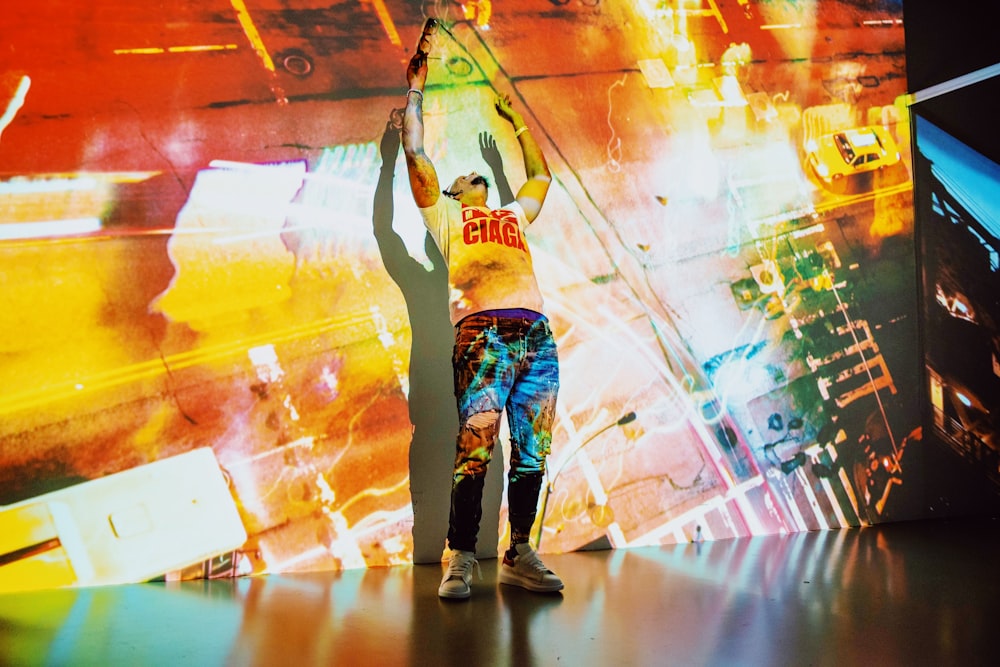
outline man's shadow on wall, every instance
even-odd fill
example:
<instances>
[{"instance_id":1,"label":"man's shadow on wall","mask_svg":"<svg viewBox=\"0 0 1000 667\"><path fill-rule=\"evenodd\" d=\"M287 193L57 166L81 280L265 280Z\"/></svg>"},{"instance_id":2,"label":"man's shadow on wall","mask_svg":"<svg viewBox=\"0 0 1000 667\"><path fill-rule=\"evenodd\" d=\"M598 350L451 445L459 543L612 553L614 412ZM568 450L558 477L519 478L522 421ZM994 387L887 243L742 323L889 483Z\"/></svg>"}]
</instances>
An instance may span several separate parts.
<instances>
[{"instance_id":1,"label":"man's shadow on wall","mask_svg":"<svg viewBox=\"0 0 1000 667\"><path fill-rule=\"evenodd\" d=\"M415 563L440 562L445 548L458 423L452 367L452 356L455 334L449 315L447 265L429 233L425 235L424 248L432 266L431 271L411 257L402 239L393 229L393 178L400 145L401 110L394 110L380 140L381 167L373 205L373 230L384 266L401 291L407 307L411 331L411 350L409 372L409 416L413 429L409 452L409 477L413 517L413 559ZM495 558L497 554L499 513L503 484L502 467L488 475L483 500L484 510L477 551L480 558ZM498 180L502 177L502 168L493 175ZM488 148L480 137L485 158Z\"/></svg>"}]
</instances>

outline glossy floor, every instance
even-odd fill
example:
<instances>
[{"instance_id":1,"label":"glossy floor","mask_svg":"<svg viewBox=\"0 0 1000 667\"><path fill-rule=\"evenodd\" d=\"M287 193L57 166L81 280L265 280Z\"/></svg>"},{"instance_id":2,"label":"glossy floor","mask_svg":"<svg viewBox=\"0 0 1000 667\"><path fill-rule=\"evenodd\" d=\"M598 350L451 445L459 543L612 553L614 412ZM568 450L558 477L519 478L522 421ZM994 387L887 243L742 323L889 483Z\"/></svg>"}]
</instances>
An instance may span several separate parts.
<instances>
[{"instance_id":1,"label":"glossy floor","mask_svg":"<svg viewBox=\"0 0 1000 667\"><path fill-rule=\"evenodd\" d=\"M441 572L437 565L225 580L0 595L0 665L448 665L940 665L998 664L1000 653L996 624L1000 614L1000 520L915 522L872 528L762 537L706 543L546 556L546 562L568 583L563 594L543 595L496 585L497 561L484 561L470 601L444 602L435 595Z\"/></svg>"}]
</instances>

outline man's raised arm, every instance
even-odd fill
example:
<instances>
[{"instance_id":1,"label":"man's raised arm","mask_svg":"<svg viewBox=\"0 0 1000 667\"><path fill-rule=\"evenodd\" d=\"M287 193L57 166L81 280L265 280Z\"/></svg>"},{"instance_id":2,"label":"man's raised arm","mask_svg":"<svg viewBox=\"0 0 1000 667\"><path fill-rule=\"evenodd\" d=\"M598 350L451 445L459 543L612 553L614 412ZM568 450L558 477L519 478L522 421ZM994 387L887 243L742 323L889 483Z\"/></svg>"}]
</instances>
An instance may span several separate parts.
<instances>
[{"instance_id":1,"label":"man's raised arm","mask_svg":"<svg viewBox=\"0 0 1000 667\"><path fill-rule=\"evenodd\" d=\"M524 210L529 223L536 218L546 197L551 180L551 175L543 154L520 113L513 109L509 96L505 95L498 95L495 102L496 113L510 122L521 147L527 180L519 190L516 198Z\"/></svg>"},{"instance_id":2,"label":"man's raised arm","mask_svg":"<svg viewBox=\"0 0 1000 667\"><path fill-rule=\"evenodd\" d=\"M435 204L441 194L436 170L424 150L424 130L422 114L423 90L427 75L427 59L426 54L418 50L411 59L407 68L407 79L409 87L407 94L407 101L403 117L402 140L412 194L418 207L426 208Z\"/></svg>"}]
</instances>

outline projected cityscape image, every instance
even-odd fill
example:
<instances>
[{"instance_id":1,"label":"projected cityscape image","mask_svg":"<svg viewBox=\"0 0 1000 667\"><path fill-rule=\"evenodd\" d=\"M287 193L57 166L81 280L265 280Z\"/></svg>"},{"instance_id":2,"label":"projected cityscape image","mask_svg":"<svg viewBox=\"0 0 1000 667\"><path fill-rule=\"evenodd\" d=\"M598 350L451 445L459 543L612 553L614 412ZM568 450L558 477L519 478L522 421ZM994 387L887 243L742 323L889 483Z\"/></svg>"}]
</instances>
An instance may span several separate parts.
<instances>
[{"instance_id":1,"label":"projected cityscape image","mask_svg":"<svg viewBox=\"0 0 1000 667\"><path fill-rule=\"evenodd\" d=\"M526 178L513 130L493 109L495 94L509 94L545 154L553 179L543 211L526 232L559 352L561 384L547 477L532 538L541 553L673 543L865 525L924 514L910 490L919 471L920 426L911 168L901 1L571 0L445 3L186 0L158 6L136 0L52 1L7 9L0 94L0 589L378 566L440 560L444 545L457 421L450 363L454 339L443 267L411 196L398 131L408 63L426 17L437 17L423 104L427 149L444 184L473 170L491 176L490 205L502 205L503 183L516 192ZM505 501L499 497L498 541L506 538Z\"/></svg>"}]
</instances>

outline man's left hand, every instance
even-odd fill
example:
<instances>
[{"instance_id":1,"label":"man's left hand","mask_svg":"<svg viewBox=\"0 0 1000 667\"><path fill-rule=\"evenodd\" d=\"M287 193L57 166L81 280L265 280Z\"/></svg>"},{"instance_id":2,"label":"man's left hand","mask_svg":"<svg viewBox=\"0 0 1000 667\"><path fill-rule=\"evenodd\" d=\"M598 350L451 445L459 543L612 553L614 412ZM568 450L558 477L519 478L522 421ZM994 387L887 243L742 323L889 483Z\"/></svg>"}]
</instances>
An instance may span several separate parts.
<instances>
[{"instance_id":1,"label":"man's left hand","mask_svg":"<svg viewBox=\"0 0 1000 667\"><path fill-rule=\"evenodd\" d=\"M516 126L523 125L523 120L518 112L514 110L509 95L505 94L497 94L494 105L498 115L507 120Z\"/></svg>"}]
</instances>

